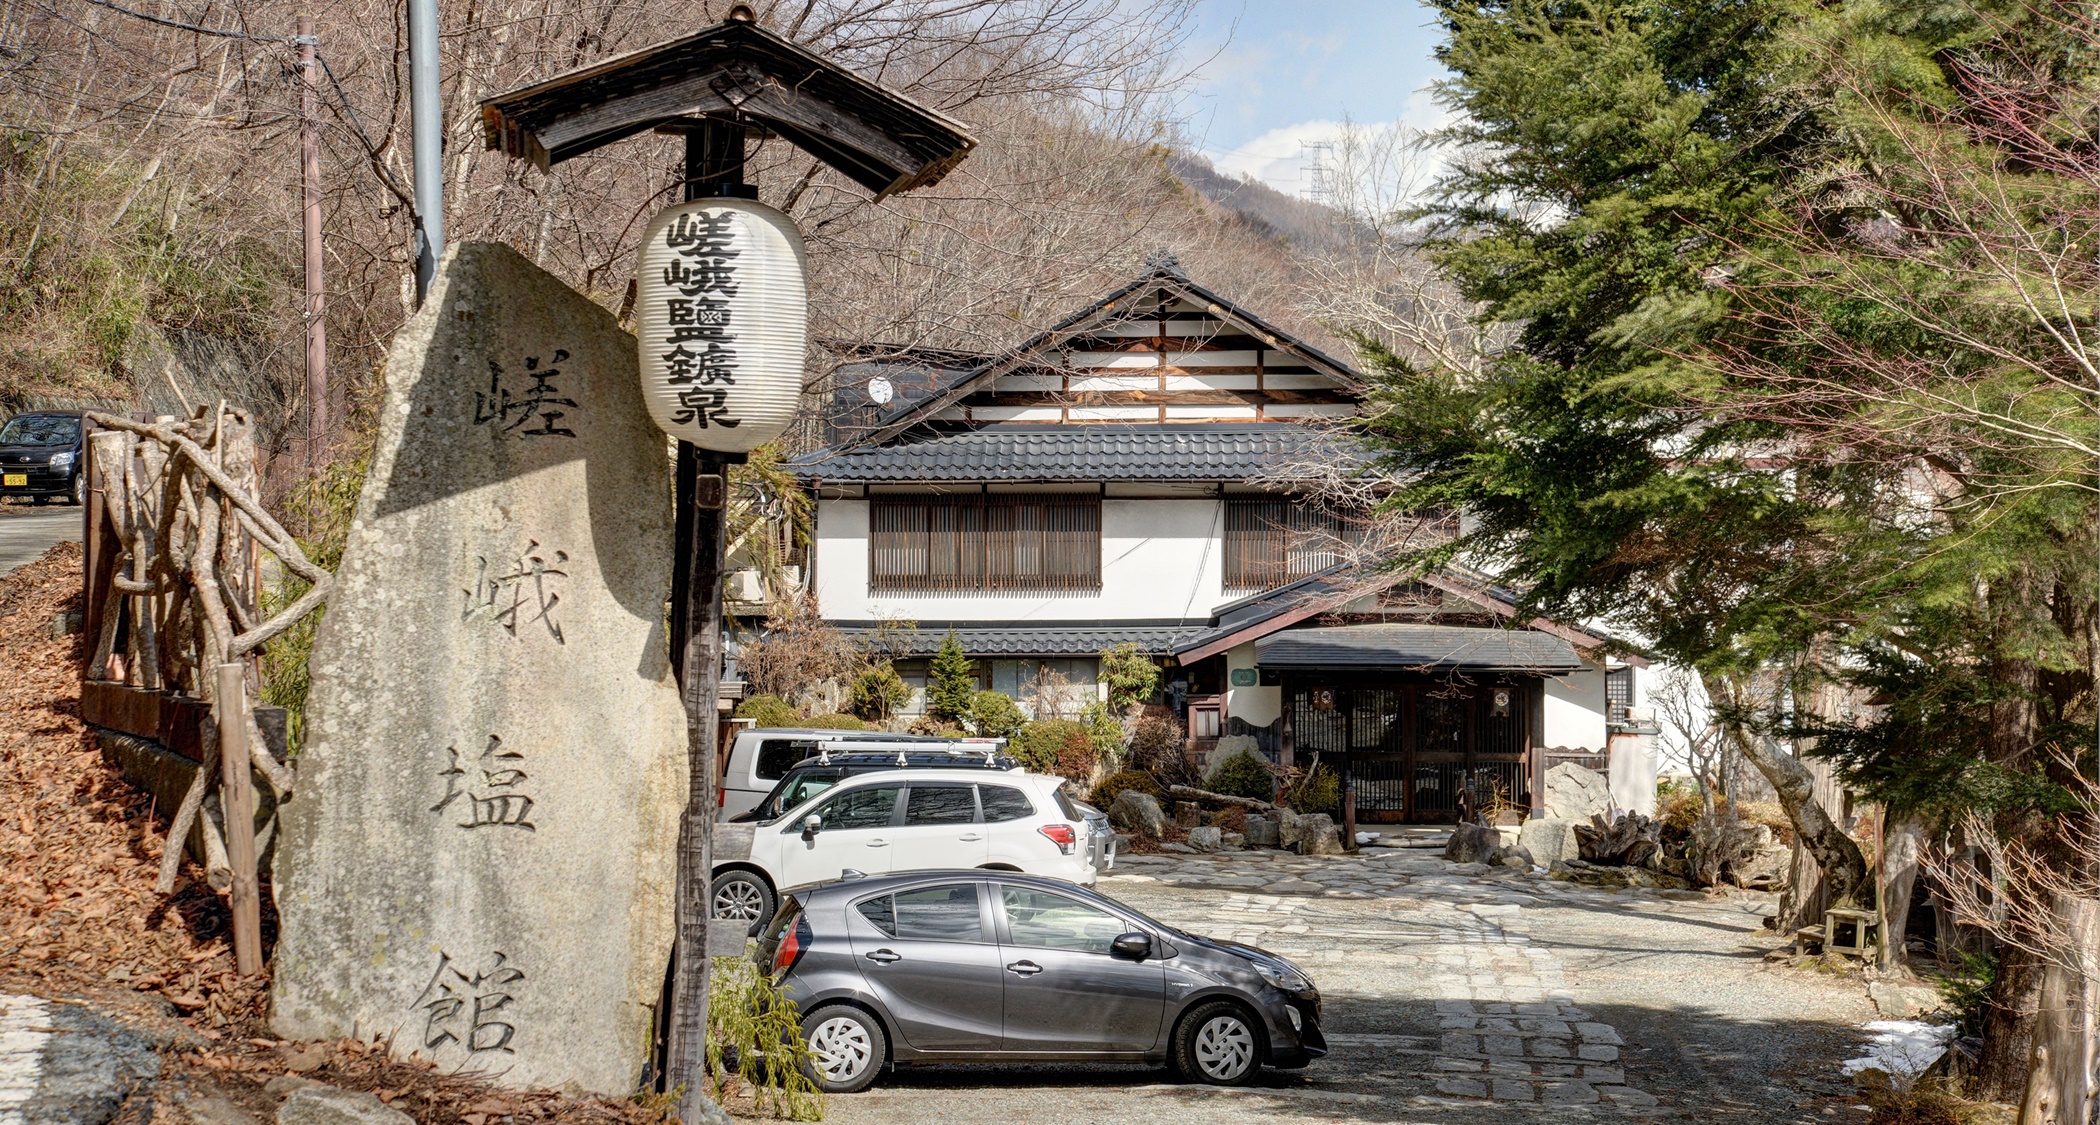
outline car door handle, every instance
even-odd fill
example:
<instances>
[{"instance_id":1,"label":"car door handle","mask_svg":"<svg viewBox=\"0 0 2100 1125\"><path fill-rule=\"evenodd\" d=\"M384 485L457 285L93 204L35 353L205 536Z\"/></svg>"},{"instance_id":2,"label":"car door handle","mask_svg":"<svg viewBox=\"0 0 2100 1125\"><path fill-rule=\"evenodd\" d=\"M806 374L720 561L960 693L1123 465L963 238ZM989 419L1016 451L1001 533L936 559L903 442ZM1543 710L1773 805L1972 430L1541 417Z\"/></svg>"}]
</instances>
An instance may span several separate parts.
<instances>
[{"instance_id":1,"label":"car door handle","mask_svg":"<svg viewBox=\"0 0 2100 1125\"><path fill-rule=\"evenodd\" d=\"M1024 960L1006 965L1006 970L1017 975L1030 976L1042 972L1042 967L1029 961Z\"/></svg>"},{"instance_id":2,"label":"car door handle","mask_svg":"<svg viewBox=\"0 0 2100 1125\"><path fill-rule=\"evenodd\" d=\"M866 842L866 846L874 848L887 846L888 841L880 839L872 839Z\"/></svg>"},{"instance_id":3,"label":"car door handle","mask_svg":"<svg viewBox=\"0 0 2100 1125\"><path fill-rule=\"evenodd\" d=\"M884 964L892 963L902 959L900 955L888 949L884 948L869 952L865 956L872 961Z\"/></svg>"},{"instance_id":4,"label":"car door handle","mask_svg":"<svg viewBox=\"0 0 2100 1125\"><path fill-rule=\"evenodd\" d=\"M976 842L985 838L979 833L970 833L959 836L958 840L964 842Z\"/></svg>"}]
</instances>

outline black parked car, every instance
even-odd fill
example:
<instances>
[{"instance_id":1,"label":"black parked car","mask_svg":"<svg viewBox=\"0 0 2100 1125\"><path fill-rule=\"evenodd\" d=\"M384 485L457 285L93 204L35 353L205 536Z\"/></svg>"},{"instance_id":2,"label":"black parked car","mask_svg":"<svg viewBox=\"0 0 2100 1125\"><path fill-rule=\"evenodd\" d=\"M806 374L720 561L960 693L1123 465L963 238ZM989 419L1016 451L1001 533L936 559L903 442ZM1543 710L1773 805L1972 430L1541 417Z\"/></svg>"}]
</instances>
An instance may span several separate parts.
<instances>
[{"instance_id":1,"label":"black parked car","mask_svg":"<svg viewBox=\"0 0 2100 1125\"><path fill-rule=\"evenodd\" d=\"M83 417L75 412L33 412L16 415L0 428L0 497L33 496L39 504L51 497L63 497L76 504L83 502L87 486L81 472L83 456Z\"/></svg>"},{"instance_id":2,"label":"black parked car","mask_svg":"<svg viewBox=\"0 0 2100 1125\"><path fill-rule=\"evenodd\" d=\"M1305 974L1288 960L1253 947L1209 939L1166 926L1114 900L1059 880L1004 871L926 871L833 881L790 889L761 934L757 958L798 1004L818 1083L830 1093L865 1089L886 1062L1165 1062L1188 1079L1223 1085L1247 1084L1264 1065L1297 1069L1326 1054L1319 993Z\"/></svg>"}]
</instances>

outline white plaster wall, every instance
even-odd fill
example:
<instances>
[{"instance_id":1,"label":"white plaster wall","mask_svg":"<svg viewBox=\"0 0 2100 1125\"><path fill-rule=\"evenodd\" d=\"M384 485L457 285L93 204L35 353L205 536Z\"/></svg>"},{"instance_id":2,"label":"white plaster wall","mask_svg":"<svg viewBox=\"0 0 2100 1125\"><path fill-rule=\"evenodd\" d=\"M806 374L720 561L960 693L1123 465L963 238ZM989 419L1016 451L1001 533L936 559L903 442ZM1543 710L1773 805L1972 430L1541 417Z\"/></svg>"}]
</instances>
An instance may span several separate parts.
<instances>
[{"instance_id":1,"label":"white plaster wall","mask_svg":"<svg viewBox=\"0 0 2100 1125\"><path fill-rule=\"evenodd\" d=\"M1564 676L1547 678L1544 683L1543 745L1601 750L1606 748L1606 700L1603 668L1586 662L1582 670Z\"/></svg>"},{"instance_id":2,"label":"white plaster wall","mask_svg":"<svg viewBox=\"0 0 2100 1125\"><path fill-rule=\"evenodd\" d=\"M1226 719L1238 717L1252 726L1265 727L1280 717L1282 705L1282 688L1278 686L1231 687L1231 672L1238 669L1256 669L1256 645L1250 641L1234 647L1226 653Z\"/></svg>"},{"instance_id":3,"label":"white plaster wall","mask_svg":"<svg viewBox=\"0 0 2100 1125\"><path fill-rule=\"evenodd\" d=\"M1097 595L1037 594L960 595L945 593L869 593L869 501L856 499L820 499L817 510L815 583L820 606L827 619L852 621L888 618L948 621L1174 620L1207 619L1214 606L1224 602L1221 555L1222 509L1216 499L1103 499L1102 503L1102 588Z\"/></svg>"}]
</instances>

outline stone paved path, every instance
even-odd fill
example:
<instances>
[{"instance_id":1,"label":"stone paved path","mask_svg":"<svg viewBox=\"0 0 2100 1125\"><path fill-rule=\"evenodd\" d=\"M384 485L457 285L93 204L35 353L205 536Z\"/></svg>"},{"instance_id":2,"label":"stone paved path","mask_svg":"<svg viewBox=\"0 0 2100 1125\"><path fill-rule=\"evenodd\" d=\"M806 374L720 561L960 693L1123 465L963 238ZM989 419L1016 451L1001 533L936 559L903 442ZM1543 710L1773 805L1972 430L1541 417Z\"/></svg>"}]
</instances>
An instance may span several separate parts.
<instances>
[{"instance_id":1,"label":"stone paved path","mask_svg":"<svg viewBox=\"0 0 2100 1125\"><path fill-rule=\"evenodd\" d=\"M28 996L0 995L0 1125L30 1125L26 1114L27 1104L37 1092L41 1073L40 1058L50 1038L48 1005L43 1000Z\"/></svg>"},{"instance_id":2,"label":"stone paved path","mask_svg":"<svg viewBox=\"0 0 2100 1125\"><path fill-rule=\"evenodd\" d=\"M1301 1071L1269 1071L1252 1087L1228 1090L1171 1083L1157 1069L1065 1066L929 1067L896 1069L865 1094L833 1099L827 1121L842 1125L1010 1120L1205 1125L1223 1120L1404 1125L1500 1125L1512 1121L1738 1121L1792 1125L1839 1120L1852 1087L1835 1073L1870 1010L1856 983L1768 969L1761 962L1760 914L1772 905L1763 895L1718 898L1643 890L1607 891L1510 871L1451 865L1431 850L1369 849L1361 856L1304 858L1270 850L1203 856L1128 856L1098 889L1169 924L1281 953L1304 966L1322 989L1330 1056Z\"/></svg>"}]
</instances>

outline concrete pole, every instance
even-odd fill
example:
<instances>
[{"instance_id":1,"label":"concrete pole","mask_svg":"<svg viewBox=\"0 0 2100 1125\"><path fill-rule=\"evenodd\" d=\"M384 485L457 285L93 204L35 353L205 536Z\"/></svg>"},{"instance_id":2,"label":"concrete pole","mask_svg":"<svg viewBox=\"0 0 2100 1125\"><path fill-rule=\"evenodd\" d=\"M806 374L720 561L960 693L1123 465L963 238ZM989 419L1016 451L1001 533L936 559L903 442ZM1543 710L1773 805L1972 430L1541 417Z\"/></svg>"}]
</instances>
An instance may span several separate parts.
<instances>
[{"instance_id":1,"label":"concrete pole","mask_svg":"<svg viewBox=\"0 0 2100 1125\"><path fill-rule=\"evenodd\" d=\"M302 158L305 289L305 361L308 408L307 461L309 469L317 468L326 445L328 414L325 313L326 306L323 258L318 118L317 44L312 17L300 16L298 23L299 66L302 77Z\"/></svg>"},{"instance_id":2,"label":"concrete pole","mask_svg":"<svg viewBox=\"0 0 2100 1125\"><path fill-rule=\"evenodd\" d=\"M440 49L437 0L408 0L413 169L416 226L416 297L419 308L427 293L445 245L443 218L443 122L440 96L439 53Z\"/></svg>"}]
</instances>

